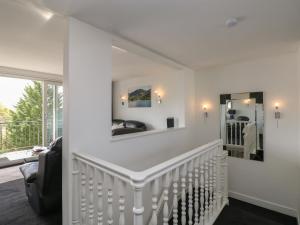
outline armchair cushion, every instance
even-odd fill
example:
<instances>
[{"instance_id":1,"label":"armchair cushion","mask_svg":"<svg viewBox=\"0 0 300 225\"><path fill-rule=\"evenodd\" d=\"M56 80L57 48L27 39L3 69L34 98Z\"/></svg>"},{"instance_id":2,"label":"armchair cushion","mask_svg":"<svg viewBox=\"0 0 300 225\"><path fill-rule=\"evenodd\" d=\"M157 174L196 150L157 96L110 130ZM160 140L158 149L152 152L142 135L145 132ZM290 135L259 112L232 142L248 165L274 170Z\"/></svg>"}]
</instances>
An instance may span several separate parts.
<instances>
[{"instance_id":1,"label":"armchair cushion","mask_svg":"<svg viewBox=\"0 0 300 225\"><path fill-rule=\"evenodd\" d=\"M24 177L24 178L27 183L31 183L36 180L37 176L38 168L39 163L37 162L30 162L32 163L27 163L23 165L19 168Z\"/></svg>"}]
</instances>

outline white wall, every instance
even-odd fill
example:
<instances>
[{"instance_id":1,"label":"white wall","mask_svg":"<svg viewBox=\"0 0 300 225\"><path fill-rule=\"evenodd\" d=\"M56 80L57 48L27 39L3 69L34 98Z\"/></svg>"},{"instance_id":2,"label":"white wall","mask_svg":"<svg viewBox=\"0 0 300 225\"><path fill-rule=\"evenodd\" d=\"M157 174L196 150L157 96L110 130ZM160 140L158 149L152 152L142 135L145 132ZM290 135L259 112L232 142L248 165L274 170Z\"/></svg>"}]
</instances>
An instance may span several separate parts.
<instances>
[{"instance_id":1,"label":"white wall","mask_svg":"<svg viewBox=\"0 0 300 225\"><path fill-rule=\"evenodd\" d=\"M297 75L297 53L291 53L283 55L237 63L204 71L199 71L196 79L197 101L199 105L203 102L209 102L211 106L209 113L209 117L205 120L198 118L198 130L199 138L202 143L215 139L219 137L220 116L219 115L219 95L222 93L235 93L253 91L264 91L265 113L265 136L264 140L265 152L265 161L261 162L246 160L235 158L230 158L229 163L229 188L232 193L236 197L295 216L298 205L297 198L299 191L299 158L297 157L299 153L299 131L298 127L299 113L299 85ZM282 118L279 122L279 128L276 127L276 121L274 118L274 102L280 101L280 109L282 113ZM200 106L198 110L200 114Z\"/></svg>"},{"instance_id":2,"label":"white wall","mask_svg":"<svg viewBox=\"0 0 300 225\"><path fill-rule=\"evenodd\" d=\"M157 75L131 78L113 82L113 119L136 120L146 123L148 129L167 129L166 118L173 117L177 120L180 127L184 127L185 123L184 112L185 112L184 105L184 86L181 84L185 76L178 71L172 73L156 76ZM152 106L148 108L129 108L127 100L123 106L122 103L121 96L128 96L128 91L130 88L134 88L142 86L148 86L149 84L152 88ZM157 89L162 96L162 104L157 104L157 95L154 93Z\"/></svg>"},{"instance_id":3,"label":"white wall","mask_svg":"<svg viewBox=\"0 0 300 225\"><path fill-rule=\"evenodd\" d=\"M68 36L66 45L65 60L64 89L65 87L64 122L64 144L63 167L63 186L64 224L70 224L70 218L64 215L70 215L71 197L66 195L70 192L70 171L71 152L77 151L88 153L109 161L114 162L132 169L140 170L163 161L195 147L197 143L195 136L195 111L194 72L186 68L182 68L181 73L185 76L181 84L184 90L183 94L185 99L185 103L184 107L186 122L186 128L163 133L158 133L151 135L116 142L112 142L111 135L111 85L112 79L111 58L111 36L102 31L77 20L70 18L68 25Z\"/></svg>"}]
</instances>

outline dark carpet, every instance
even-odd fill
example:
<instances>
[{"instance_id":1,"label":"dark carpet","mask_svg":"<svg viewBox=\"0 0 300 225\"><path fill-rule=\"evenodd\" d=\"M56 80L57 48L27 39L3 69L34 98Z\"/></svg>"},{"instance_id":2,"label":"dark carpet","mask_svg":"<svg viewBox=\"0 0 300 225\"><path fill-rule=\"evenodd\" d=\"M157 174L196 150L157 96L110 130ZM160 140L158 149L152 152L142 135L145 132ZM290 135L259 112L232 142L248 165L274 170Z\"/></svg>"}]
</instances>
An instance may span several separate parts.
<instances>
[{"instance_id":1,"label":"dark carpet","mask_svg":"<svg viewBox=\"0 0 300 225\"><path fill-rule=\"evenodd\" d=\"M296 218L292 217L279 213L263 208L250 204L234 199L230 198L230 205L226 206L218 218L214 225L297 225L297 221Z\"/></svg>"},{"instance_id":2,"label":"dark carpet","mask_svg":"<svg viewBox=\"0 0 300 225\"><path fill-rule=\"evenodd\" d=\"M11 181L4 183L0 184L0 225L61 225L62 218L61 213L52 214L45 216L39 216L33 211L28 202L27 197L25 192L24 181L22 178L17 180Z\"/></svg>"}]
</instances>

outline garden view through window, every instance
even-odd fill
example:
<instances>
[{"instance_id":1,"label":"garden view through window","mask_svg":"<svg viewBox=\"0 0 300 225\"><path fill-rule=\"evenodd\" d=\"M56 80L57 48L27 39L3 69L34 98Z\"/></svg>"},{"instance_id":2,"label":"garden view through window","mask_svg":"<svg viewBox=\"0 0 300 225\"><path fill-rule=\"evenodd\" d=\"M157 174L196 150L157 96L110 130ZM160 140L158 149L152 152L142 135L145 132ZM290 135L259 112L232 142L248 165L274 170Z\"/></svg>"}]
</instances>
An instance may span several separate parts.
<instances>
[{"instance_id":1,"label":"garden view through window","mask_svg":"<svg viewBox=\"0 0 300 225\"><path fill-rule=\"evenodd\" d=\"M62 136L63 122L62 118L63 104L63 87L58 83L22 79L16 78L0 77L0 165L6 161L20 160L25 158L32 157L34 153L32 150L35 146L47 146L57 137Z\"/></svg>"}]
</instances>

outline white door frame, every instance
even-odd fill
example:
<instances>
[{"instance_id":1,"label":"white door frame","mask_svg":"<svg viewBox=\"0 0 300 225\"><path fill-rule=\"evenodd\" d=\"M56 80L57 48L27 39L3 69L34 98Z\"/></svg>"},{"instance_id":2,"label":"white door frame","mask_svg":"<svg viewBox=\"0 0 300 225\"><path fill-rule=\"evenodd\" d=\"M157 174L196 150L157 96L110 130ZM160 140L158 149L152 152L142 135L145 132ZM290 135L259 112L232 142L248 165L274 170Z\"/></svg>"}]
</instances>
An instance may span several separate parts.
<instances>
[{"instance_id":1,"label":"white door frame","mask_svg":"<svg viewBox=\"0 0 300 225\"><path fill-rule=\"evenodd\" d=\"M43 146L46 146L47 144L47 138L48 134L47 129L47 119L48 113L47 100L48 86L50 85L61 86L63 85L62 82L43 81L43 108L43 113L42 117L43 123L42 122L43 136ZM52 131L53 133L53 137L55 137L56 123L55 124L56 116L54 111L53 113L53 127ZM55 105L56 103L56 96L54 96L53 101L53 109L57 108L56 107ZM54 95L56 95L56 89L54 92Z\"/></svg>"}]
</instances>

